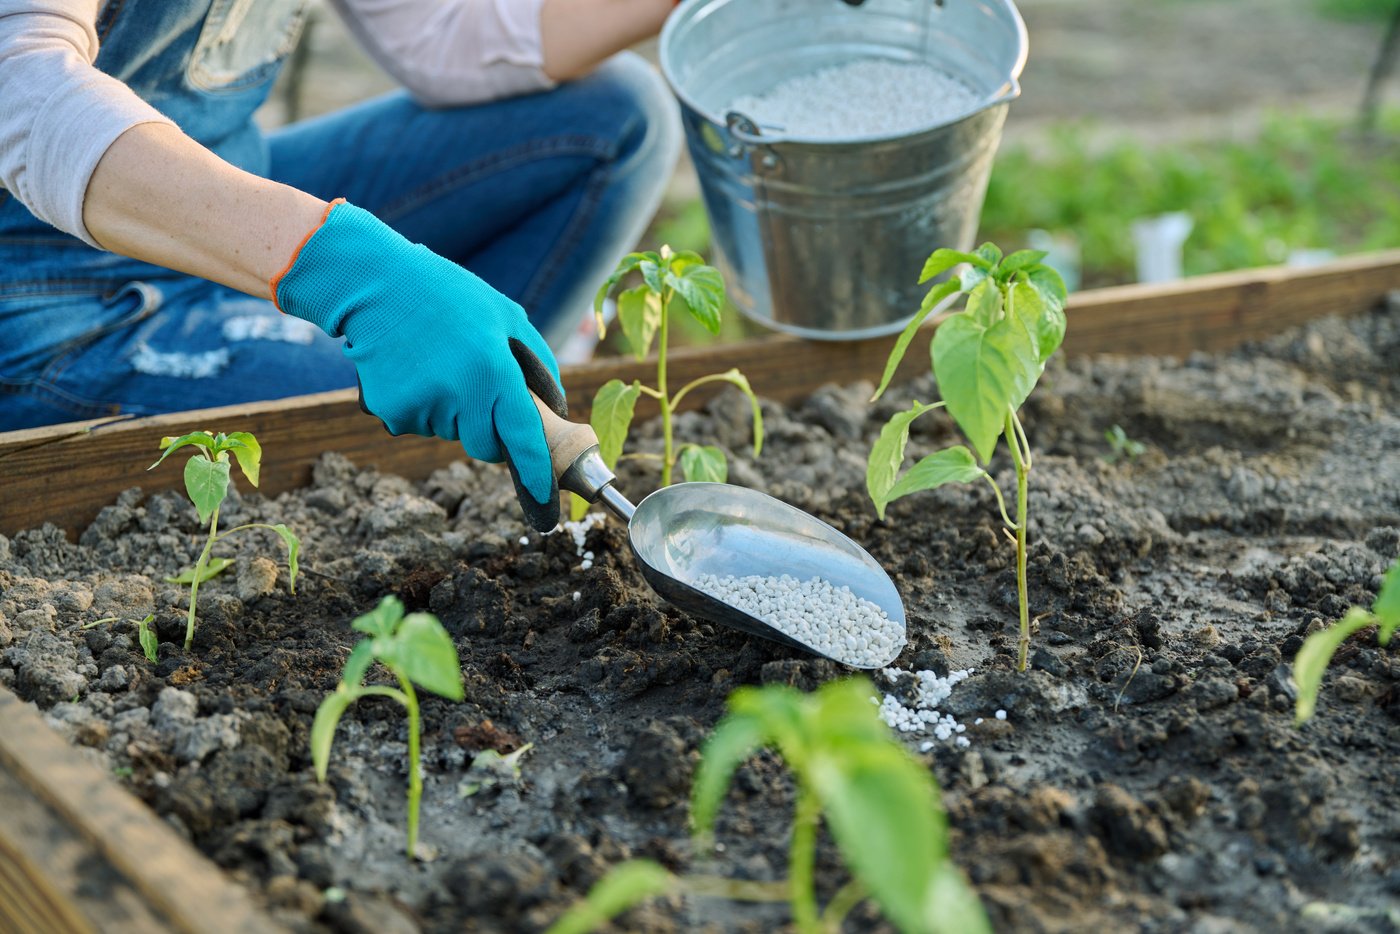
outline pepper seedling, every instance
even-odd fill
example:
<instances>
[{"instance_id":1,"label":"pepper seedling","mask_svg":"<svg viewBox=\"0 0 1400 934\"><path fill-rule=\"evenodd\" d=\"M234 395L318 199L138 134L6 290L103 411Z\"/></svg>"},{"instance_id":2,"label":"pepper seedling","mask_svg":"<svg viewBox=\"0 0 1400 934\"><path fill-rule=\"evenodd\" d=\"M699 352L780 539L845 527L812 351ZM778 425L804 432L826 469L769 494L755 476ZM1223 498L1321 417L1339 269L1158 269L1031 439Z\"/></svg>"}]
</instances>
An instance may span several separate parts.
<instances>
[{"instance_id":1,"label":"pepper seedling","mask_svg":"<svg viewBox=\"0 0 1400 934\"><path fill-rule=\"evenodd\" d=\"M284 541L288 552L289 590L294 594L300 548L300 539L284 524L249 523L218 533L219 510L228 493L231 481L229 454L233 455L246 479L256 488L259 483L262 450L255 437L250 432L217 433L198 431L178 437L165 437L160 441L161 456L148 470L157 467L173 452L185 447L195 447L195 453L186 463L184 474L186 491L197 511L200 523L208 523L208 537L195 565L171 581L178 583L189 583L191 590L186 633L183 648L187 653L192 647L196 623L197 597L200 584L225 569L231 562L226 559L211 559L211 552L217 542L236 532L258 528L272 530Z\"/></svg>"},{"instance_id":2,"label":"pepper seedling","mask_svg":"<svg viewBox=\"0 0 1400 934\"><path fill-rule=\"evenodd\" d=\"M600 456L613 469L622 454L638 398L644 394L657 401L662 421L663 452L660 456L662 485L669 485L678 463L686 480L724 482L728 475L728 460L720 447L695 443L675 444L672 425L674 412L687 394L703 385L726 381L747 395L752 407L754 455L759 456L764 438L760 405L746 377L737 369L695 378L671 394L668 383L667 360L671 312L681 308L712 334L719 334L725 287L720 273L692 251L674 252L664 244L658 252L632 253L623 258L595 297L594 308L601 336L606 333L602 310L604 301L629 274L637 273L641 284L617 294L617 318L633 354L640 362L657 345L657 374L655 387L612 379L597 390L589 420L599 439ZM572 511L575 522L587 511L587 504L575 496Z\"/></svg>"},{"instance_id":3,"label":"pepper seedling","mask_svg":"<svg viewBox=\"0 0 1400 934\"><path fill-rule=\"evenodd\" d=\"M411 860L417 845L422 784L420 757L420 706L414 685L451 700L460 701L464 698L463 681L456 647L436 616L426 613L405 614L403 603L395 596L385 596L373 611L355 618L352 628L369 636L355 645L346 660L340 684L319 704L310 733L312 759L318 781L325 782L335 730L343 714L354 701L364 697L379 696L392 698L404 707L407 718L408 744L407 853ZM373 662L378 661L395 677L399 687L363 684Z\"/></svg>"},{"instance_id":4,"label":"pepper seedling","mask_svg":"<svg viewBox=\"0 0 1400 934\"><path fill-rule=\"evenodd\" d=\"M158 639L152 625L154 621L154 614L149 614L142 619L134 619L130 621L137 627L138 635L138 641L147 660L153 663L157 661L158 645ZM88 630L104 624L119 622L121 617L108 617L89 622L80 626L81 630Z\"/></svg>"},{"instance_id":5,"label":"pepper seedling","mask_svg":"<svg viewBox=\"0 0 1400 934\"><path fill-rule=\"evenodd\" d=\"M1344 641L1358 631L1375 625L1378 644L1385 648L1400 625L1400 557L1383 576L1380 590L1369 611L1360 607L1351 607L1335 625L1309 634L1294 659L1293 674L1297 689L1294 721L1301 727L1314 713L1323 677L1332 657Z\"/></svg>"},{"instance_id":6,"label":"pepper seedling","mask_svg":"<svg viewBox=\"0 0 1400 934\"><path fill-rule=\"evenodd\" d=\"M872 402L883 394L922 323L935 308L958 292L967 293L966 309L948 316L936 330L930 346L932 368L942 399L929 405L915 401L910 409L896 413L884 426L868 457L867 487L881 520L889 503L902 496L947 484L986 481L995 494L1004 526L1015 547L1020 629L1018 670L1026 669L1030 632L1026 571L1028 475L1032 465L1032 452L1018 413L1064 336L1066 288L1057 271L1042 263L1045 251L1020 251L1005 257L997 246L987 242L971 253L939 248L928 258L919 280L922 284L965 263L967 268L932 288L894 345ZM944 406L973 447L958 445L928 455L900 476L911 424L922 414ZM1001 490L983 466L989 463L1000 439L1005 439L1016 473L1016 519L1009 517Z\"/></svg>"},{"instance_id":7,"label":"pepper seedling","mask_svg":"<svg viewBox=\"0 0 1400 934\"><path fill-rule=\"evenodd\" d=\"M1146 446L1142 443L1129 437L1124 429L1119 424L1115 424L1104 432L1104 437L1110 448L1110 454L1102 458L1106 463L1113 464L1121 460L1131 461L1143 455L1146 451Z\"/></svg>"},{"instance_id":8,"label":"pepper seedling","mask_svg":"<svg viewBox=\"0 0 1400 934\"><path fill-rule=\"evenodd\" d=\"M739 688L728 700L729 711L705 744L692 793L691 822L700 850L708 850L716 819L736 769L762 747L775 748L795 775L797 802L789 850L789 876L785 883L673 874L653 862L635 861L619 864L592 889L588 896L550 929L550 934L582 934L649 897L664 894L716 896L753 901L789 901L795 929L802 934L831 934L838 931L847 912L868 896L900 930L942 934L977 934L991 929L977 897L948 856L946 823L932 774L909 755L879 717L876 691L867 679L855 678L827 683L810 695L779 685ZM818 830L822 817L854 877L819 911L815 894L814 871Z\"/></svg>"}]
</instances>

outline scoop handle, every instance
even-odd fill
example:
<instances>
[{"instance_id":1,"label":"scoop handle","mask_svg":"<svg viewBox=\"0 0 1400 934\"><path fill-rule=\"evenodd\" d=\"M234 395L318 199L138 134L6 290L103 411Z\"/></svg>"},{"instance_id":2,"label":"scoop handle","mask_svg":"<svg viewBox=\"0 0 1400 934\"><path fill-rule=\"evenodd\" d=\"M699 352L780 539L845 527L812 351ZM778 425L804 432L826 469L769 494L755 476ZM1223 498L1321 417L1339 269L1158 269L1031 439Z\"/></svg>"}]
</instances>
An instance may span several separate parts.
<instances>
[{"instance_id":1,"label":"scoop handle","mask_svg":"<svg viewBox=\"0 0 1400 934\"><path fill-rule=\"evenodd\" d=\"M600 453L596 433L589 425L572 422L559 416L532 392L532 398L540 415L553 466L560 488L576 494L591 504L601 502L606 508L625 522L630 522L636 508L616 487L614 473L605 463Z\"/></svg>"},{"instance_id":2,"label":"scoop handle","mask_svg":"<svg viewBox=\"0 0 1400 934\"><path fill-rule=\"evenodd\" d=\"M583 454L598 444L598 438L591 426L570 421L559 416L531 391L531 397L541 418L555 475L562 480Z\"/></svg>"}]
</instances>

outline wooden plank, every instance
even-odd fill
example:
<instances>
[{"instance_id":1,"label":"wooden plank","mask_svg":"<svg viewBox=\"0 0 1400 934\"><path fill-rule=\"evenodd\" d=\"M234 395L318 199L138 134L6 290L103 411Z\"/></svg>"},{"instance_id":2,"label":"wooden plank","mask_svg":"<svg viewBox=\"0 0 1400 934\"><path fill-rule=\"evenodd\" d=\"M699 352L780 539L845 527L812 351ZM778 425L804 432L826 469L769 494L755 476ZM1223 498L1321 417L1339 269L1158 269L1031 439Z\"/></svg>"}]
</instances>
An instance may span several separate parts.
<instances>
[{"instance_id":1,"label":"wooden plank","mask_svg":"<svg viewBox=\"0 0 1400 934\"><path fill-rule=\"evenodd\" d=\"M58 932L62 934L259 934L283 930L255 908L249 896L137 800L118 787L104 772L54 733L33 707L0 688L0 930Z\"/></svg>"},{"instance_id":2,"label":"wooden plank","mask_svg":"<svg viewBox=\"0 0 1400 934\"><path fill-rule=\"evenodd\" d=\"M1351 257L1311 268L1272 267L1205 276L1162 285L1113 287L1079 293L1071 298L1065 349L1070 354L1117 353L1183 357L1195 351L1225 351L1249 340L1260 339L1329 314L1348 315L1372 309L1391 291L1400 289L1400 249Z\"/></svg>"},{"instance_id":3,"label":"wooden plank","mask_svg":"<svg viewBox=\"0 0 1400 934\"><path fill-rule=\"evenodd\" d=\"M106 420L0 434L0 535L52 521L70 533L78 532L124 489L139 485L148 491L180 487L181 471L170 465L148 474L144 469L156 459L159 437L201 429L253 431L265 447L264 493L271 495L308 484L313 463L325 451L339 451L358 464L420 479L463 455L454 443L414 437L389 438L375 419L360 413L354 391L342 391L125 421ZM1137 353L1183 356L1193 351L1219 351L1323 315L1357 313L1373 307L1391 290L1400 289L1400 250L1352 257L1309 269L1274 267L1199 277L1165 285L1114 287L1071 296L1066 353ZM732 366L744 371L758 394L784 402L800 398L824 384L878 379L894 338L849 342L816 342L778 336L719 347L681 348L670 356L671 386ZM562 374L576 418L586 418L588 401L609 378L654 380L654 362L611 358L566 368ZM927 369L927 356L921 349L907 355L899 378L909 378ZM698 391L687 398L687 406L703 404L714 392ZM640 418L655 410L644 397L637 410Z\"/></svg>"}]
</instances>

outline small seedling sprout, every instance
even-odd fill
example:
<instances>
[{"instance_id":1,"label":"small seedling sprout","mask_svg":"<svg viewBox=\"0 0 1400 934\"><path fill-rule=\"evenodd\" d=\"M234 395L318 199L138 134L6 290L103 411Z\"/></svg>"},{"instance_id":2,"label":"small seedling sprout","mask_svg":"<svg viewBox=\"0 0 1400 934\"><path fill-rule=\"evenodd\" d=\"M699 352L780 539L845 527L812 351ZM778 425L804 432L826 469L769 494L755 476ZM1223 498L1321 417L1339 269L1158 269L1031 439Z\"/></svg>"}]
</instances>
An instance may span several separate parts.
<instances>
[{"instance_id":1,"label":"small seedling sprout","mask_svg":"<svg viewBox=\"0 0 1400 934\"><path fill-rule=\"evenodd\" d=\"M674 875L655 863L637 860L619 864L549 930L549 934L583 934L648 898L664 894L722 897L750 901L788 901L798 934L838 932L846 913L868 896L900 930L942 934L977 934L991 930L978 898L948 856L946 822L932 775L902 747L879 717L876 692L866 678L830 682L807 696L786 686L743 687L729 697L729 712L705 744L692 793L691 820L699 851L709 852L715 822L737 768L763 747L776 749L796 777L796 814L789 847L789 878L784 882L733 880L714 876ZM819 910L814 875L818 829L822 819L854 876Z\"/></svg>"},{"instance_id":2,"label":"small seedling sprout","mask_svg":"<svg viewBox=\"0 0 1400 934\"><path fill-rule=\"evenodd\" d=\"M1146 449L1145 445L1129 437L1120 425L1115 424L1104 432L1104 437L1110 448L1110 454L1103 459L1111 464L1123 460L1133 460L1145 453Z\"/></svg>"},{"instance_id":3,"label":"small seedling sprout","mask_svg":"<svg viewBox=\"0 0 1400 934\"><path fill-rule=\"evenodd\" d=\"M184 469L185 490L196 509L200 523L208 523L208 536L196 564L171 581L190 584L190 602L183 650L187 652L192 648L196 623L197 597L200 584L222 571L232 562L227 559L211 558L211 552L217 542L236 532L257 528L269 529L281 537L288 550L289 587L294 594L301 540L284 524L250 523L218 533L219 512L230 487L231 479L229 454L233 455L246 479L256 488L259 483L262 450L255 437L250 432L217 433L198 431L178 437L166 437L160 441L161 456L148 470L159 466L171 453L185 447L195 448Z\"/></svg>"},{"instance_id":4,"label":"small seedling sprout","mask_svg":"<svg viewBox=\"0 0 1400 934\"><path fill-rule=\"evenodd\" d=\"M158 638L152 626L154 619L154 614L149 614L142 619L130 620L137 627L138 635L138 641L147 660L153 663L157 661L158 645ZM101 625L120 621L121 617L108 617L89 622L80 627L84 631Z\"/></svg>"},{"instance_id":5,"label":"small seedling sprout","mask_svg":"<svg viewBox=\"0 0 1400 934\"><path fill-rule=\"evenodd\" d=\"M682 308L712 334L719 334L725 286L719 272L692 251L674 252L666 245L657 252L632 253L623 258L596 295L594 306L601 335L605 330L602 312L603 302L629 274L637 273L642 283L617 295L617 319L637 360L645 359L655 340L657 347L657 375L655 388L634 380L630 385L614 378L599 388L589 418L599 440L600 454L611 469L622 454L638 398L644 394L656 400L662 419L663 453L659 455L662 485L669 485L678 463L686 480L724 482L728 474L727 458L720 447L695 443L675 444L672 425L674 413L687 394L703 385L724 382L739 388L748 398L752 407L754 455L761 454L763 429L760 405L746 377L736 369L700 377L671 393L668 382L667 361L671 312ZM576 521L586 512L588 505L575 496L572 512Z\"/></svg>"},{"instance_id":6,"label":"small seedling sprout","mask_svg":"<svg viewBox=\"0 0 1400 934\"><path fill-rule=\"evenodd\" d=\"M901 496L947 484L986 481L995 495L1004 526L1015 547L1020 630L1017 669L1025 671L1031 635L1026 576L1029 474L1033 455L1018 413L1064 336L1066 289L1057 271L1042 263L1045 251L1020 251L1007 256L989 242L970 253L946 249L935 250L926 263L919 282L926 282L966 263L964 270L932 288L894 345L872 402L884 393L906 351L927 316L959 291L968 294L966 308L945 318L931 341L931 363L942 400L928 404L915 401L910 409L896 413L883 428L870 453L867 471L868 491L882 520L889 503ZM952 446L928 455L900 476L912 422L925 413L944 406L972 446ZM1009 517L1001 489L983 466L989 463L1001 438L1006 442L1016 474L1016 519Z\"/></svg>"},{"instance_id":7,"label":"small seedling sprout","mask_svg":"<svg viewBox=\"0 0 1400 934\"><path fill-rule=\"evenodd\" d=\"M369 636L356 644L347 658L339 685L319 705L310 733L310 746L317 780L325 782L336 727L348 707L359 698L374 696L390 697L404 707L407 718L408 743L407 854L412 859L417 845L422 783L420 756L420 706L414 685L451 700L463 700L463 681L456 647L436 616L426 613L405 614L402 602L397 597L385 596L373 611L355 618L352 628ZM376 660L395 677L398 687L362 683Z\"/></svg>"},{"instance_id":8,"label":"small seedling sprout","mask_svg":"<svg viewBox=\"0 0 1400 934\"><path fill-rule=\"evenodd\" d=\"M1335 625L1314 632L1306 638L1294 659L1293 675L1297 688L1295 722L1300 726L1311 718L1315 710L1323 677L1332 657L1340 646L1353 634L1373 626L1377 628L1377 641L1383 647L1387 646L1400 624L1400 558L1396 559L1383 577L1381 587L1370 611L1360 607L1351 607Z\"/></svg>"}]
</instances>

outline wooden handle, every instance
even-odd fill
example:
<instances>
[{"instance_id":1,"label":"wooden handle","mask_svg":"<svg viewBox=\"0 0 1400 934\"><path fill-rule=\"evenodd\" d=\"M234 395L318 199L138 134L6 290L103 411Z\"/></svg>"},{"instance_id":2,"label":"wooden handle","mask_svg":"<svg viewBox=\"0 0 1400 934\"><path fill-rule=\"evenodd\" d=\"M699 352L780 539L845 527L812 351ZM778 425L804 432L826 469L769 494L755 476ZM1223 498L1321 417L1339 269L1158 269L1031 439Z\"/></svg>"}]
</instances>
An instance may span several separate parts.
<instances>
[{"instance_id":1,"label":"wooden handle","mask_svg":"<svg viewBox=\"0 0 1400 934\"><path fill-rule=\"evenodd\" d=\"M572 422L560 417L532 392L532 397L543 424L547 444L550 450L553 467L556 477L562 476L582 453L598 443L598 438L590 425Z\"/></svg>"}]
</instances>

